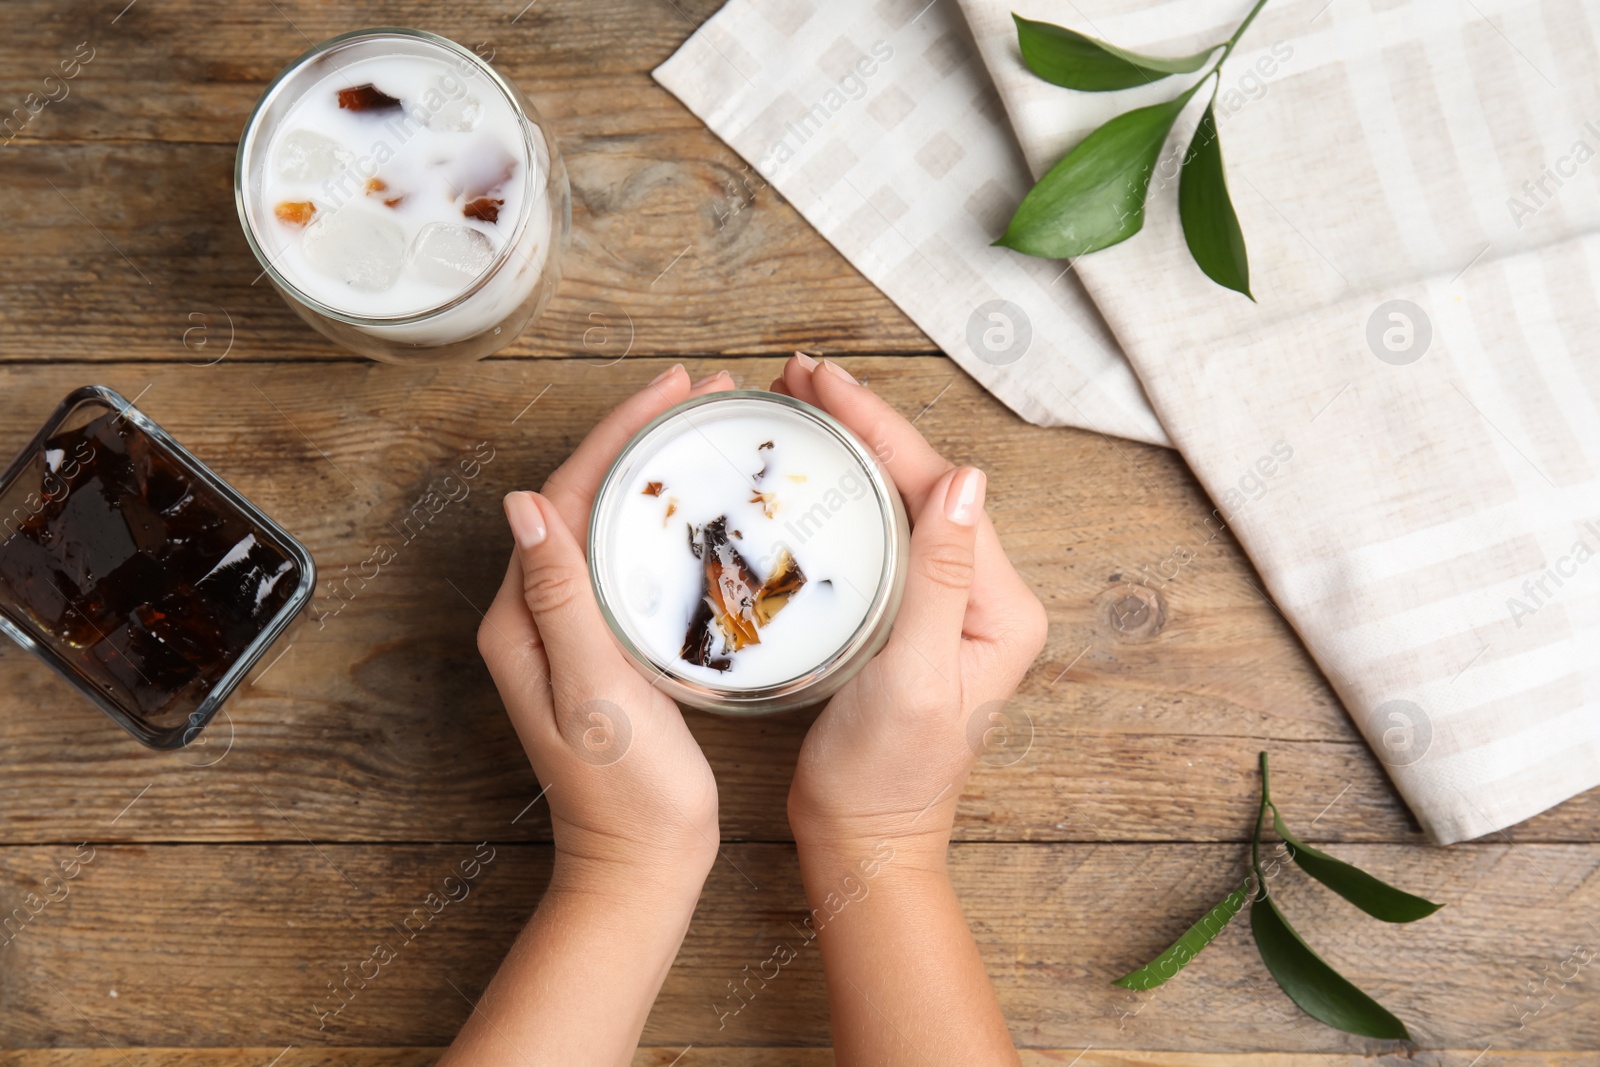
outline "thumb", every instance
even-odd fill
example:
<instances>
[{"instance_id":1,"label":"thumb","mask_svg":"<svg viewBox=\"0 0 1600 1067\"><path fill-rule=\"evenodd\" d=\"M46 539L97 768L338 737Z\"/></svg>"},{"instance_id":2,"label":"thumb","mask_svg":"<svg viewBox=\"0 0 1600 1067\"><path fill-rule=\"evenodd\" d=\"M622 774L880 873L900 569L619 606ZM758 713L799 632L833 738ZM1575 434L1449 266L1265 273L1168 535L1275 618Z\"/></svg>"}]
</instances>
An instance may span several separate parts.
<instances>
[{"instance_id":1,"label":"thumb","mask_svg":"<svg viewBox=\"0 0 1600 1067\"><path fill-rule=\"evenodd\" d=\"M552 682L557 698L580 702L594 695L597 659L613 646L595 600L586 561L570 530L552 504L537 492L512 492L504 498L504 508L516 542L523 583L522 593L549 660Z\"/></svg>"},{"instance_id":2,"label":"thumb","mask_svg":"<svg viewBox=\"0 0 1600 1067\"><path fill-rule=\"evenodd\" d=\"M973 580L977 527L982 517L987 480L982 471L969 466L948 471L933 487L913 527L905 592L895 628L895 641L904 641L928 664L953 664L958 651Z\"/></svg>"}]
</instances>

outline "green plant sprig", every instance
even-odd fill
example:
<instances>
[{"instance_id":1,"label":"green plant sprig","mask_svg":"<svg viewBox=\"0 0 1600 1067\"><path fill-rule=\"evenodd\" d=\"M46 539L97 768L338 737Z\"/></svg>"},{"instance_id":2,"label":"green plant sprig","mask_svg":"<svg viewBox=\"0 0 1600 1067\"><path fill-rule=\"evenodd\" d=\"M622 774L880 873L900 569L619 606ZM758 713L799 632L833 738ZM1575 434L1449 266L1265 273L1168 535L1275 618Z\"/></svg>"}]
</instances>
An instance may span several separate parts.
<instances>
[{"instance_id":1,"label":"green plant sprig","mask_svg":"<svg viewBox=\"0 0 1600 1067\"><path fill-rule=\"evenodd\" d=\"M1261 793L1251 847L1252 880L1248 877L1158 956L1143 966L1115 980L1113 984L1133 990L1148 990L1168 981L1214 939L1249 899L1251 930L1261 958L1282 990L1307 1013L1331 1027L1370 1037L1410 1040L1409 1031L1397 1017L1338 973L1301 939L1272 898L1259 852L1267 810L1290 858L1304 871L1371 916L1392 923L1412 922L1432 914L1442 906L1394 887L1348 863L1306 845L1290 832L1271 798L1267 752L1260 753Z\"/></svg>"},{"instance_id":2,"label":"green plant sprig","mask_svg":"<svg viewBox=\"0 0 1600 1067\"><path fill-rule=\"evenodd\" d=\"M1038 77L1065 88L1095 92L1129 88L1200 69L1220 49L1213 63L1194 84L1174 99L1125 112L1095 129L1041 178L1019 204L1004 234L993 243L1044 258L1070 258L1098 251L1127 239L1142 228L1149 183L1171 128L1189 101L1208 80L1212 81L1211 97L1183 158L1179 189L1180 218L1191 256L1212 281L1250 297L1248 257L1241 229L1227 188L1214 110L1221 82L1220 68L1268 0L1259 0L1229 38L1198 53L1176 58L1151 57L1125 50L1057 25L1014 16L1023 61Z\"/></svg>"}]
</instances>

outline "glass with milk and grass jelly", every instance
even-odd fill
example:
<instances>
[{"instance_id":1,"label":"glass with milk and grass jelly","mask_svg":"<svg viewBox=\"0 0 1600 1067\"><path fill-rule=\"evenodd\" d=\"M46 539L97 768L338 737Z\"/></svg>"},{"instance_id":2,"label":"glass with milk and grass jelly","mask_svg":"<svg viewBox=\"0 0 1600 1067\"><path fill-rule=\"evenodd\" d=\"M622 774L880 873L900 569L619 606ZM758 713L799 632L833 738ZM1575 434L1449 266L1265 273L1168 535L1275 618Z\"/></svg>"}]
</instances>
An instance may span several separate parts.
<instances>
[{"instance_id":1,"label":"glass with milk and grass jelly","mask_svg":"<svg viewBox=\"0 0 1600 1067\"><path fill-rule=\"evenodd\" d=\"M773 392L726 391L691 399L664 413L637 434L615 460L596 495L587 544L591 577L603 614L621 646L645 676L678 701L704 710L735 715L784 711L824 700L858 672L886 643L903 593L910 528L899 494L877 457L840 423L811 405Z\"/></svg>"},{"instance_id":2,"label":"glass with milk and grass jelly","mask_svg":"<svg viewBox=\"0 0 1600 1067\"><path fill-rule=\"evenodd\" d=\"M273 285L308 323L341 346L371 358L394 363L442 363L483 358L510 343L543 310L559 280L561 258L571 229L568 178L553 140L524 94L473 52L440 36L412 29L382 28L346 33L318 45L290 64L268 87L245 126L236 159L236 203L247 239Z\"/></svg>"}]
</instances>

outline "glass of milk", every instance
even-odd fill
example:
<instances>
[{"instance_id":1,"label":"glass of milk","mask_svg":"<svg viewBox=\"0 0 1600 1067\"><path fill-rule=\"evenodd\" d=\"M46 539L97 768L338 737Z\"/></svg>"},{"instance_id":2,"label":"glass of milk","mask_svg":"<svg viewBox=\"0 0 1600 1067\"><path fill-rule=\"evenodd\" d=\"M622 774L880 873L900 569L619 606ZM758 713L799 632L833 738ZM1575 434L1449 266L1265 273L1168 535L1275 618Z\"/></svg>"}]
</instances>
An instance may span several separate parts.
<instances>
[{"instance_id":1,"label":"glass of milk","mask_svg":"<svg viewBox=\"0 0 1600 1067\"><path fill-rule=\"evenodd\" d=\"M350 32L321 43L290 64L268 87L245 126L236 159L236 201L244 232L267 277L303 319L338 344L371 358L396 363L435 363L479 359L507 345L541 312L556 287L570 228L570 196L565 168L545 125L520 91L475 54L450 40L419 30L384 28Z\"/></svg>"},{"instance_id":2,"label":"glass of milk","mask_svg":"<svg viewBox=\"0 0 1600 1067\"><path fill-rule=\"evenodd\" d=\"M646 677L683 704L726 714L757 714L807 705L829 697L879 651L889 636L904 588L910 528L900 496L879 461L851 432L824 412L787 396L763 391L724 391L689 400L665 413L639 432L617 457L597 493L587 541L591 578L603 613L621 647Z\"/></svg>"}]
</instances>

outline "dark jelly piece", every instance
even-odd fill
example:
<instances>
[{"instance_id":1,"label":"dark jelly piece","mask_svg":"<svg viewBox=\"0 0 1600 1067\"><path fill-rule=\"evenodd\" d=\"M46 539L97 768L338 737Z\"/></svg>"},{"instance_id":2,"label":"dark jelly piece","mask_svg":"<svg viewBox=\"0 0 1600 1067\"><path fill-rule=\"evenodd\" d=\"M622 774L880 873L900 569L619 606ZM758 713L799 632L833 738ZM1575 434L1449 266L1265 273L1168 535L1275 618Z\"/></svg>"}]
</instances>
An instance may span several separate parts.
<instances>
[{"instance_id":1,"label":"dark jelly piece","mask_svg":"<svg viewBox=\"0 0 1600 1067\"><path fill-rule=\"evenodd\" d=\"M373 84L367 83L360 86L339 90L337 95L339 108L354 111L381 111L401 108L401 101L377 89Z\"/></svg>"},{"instance_id":2,"label":"dark jelly piece","mask_svg":"<svg viewBox=\"0 0 1600 1067\"><path fill-rule=\"evenodd\" d=\"M504 200L487 197L479 197L467 203L463 209L463 216L492 224L497 222L500 208L504 205Z\"/></svg>"},{"instance_id":3,"label":"dark jelly piece","mask_svg":"<svg viewBox=\"0 0 1600 1067\"><path fill-rule=\"evenodd\" d=\"M781 549L777 563L772 572L757 592L754 604L754 617L759 626L767 626L807 580L797 563L787 549Z\"/></svg>"},{"instance_id":4,"label":"dark jelly piece","mask_svg":"<svg viewBox=\"0 0 1600 1067\"><path fill-rule=\"evenodd\" d=\"M705 569L708 599L715 610L717 624L723 632L728 647L734 651L760 642L754 614L755 595L760 583L747 563L729 538L725 517L720 517L706 524L701 533L703 562Z\"/></svg>"},{"instance_id":5,"label":"dark jelly piece","mask_svg":"<svg viewBox=\"0 0 1600 1067\"><path fill-rule=\"evenodd\" d=\"M293 564L274 549L259 542L253 534L248 534L194 584L196 588L215 608L232 640L246 642L259 627L259 620L276 613L293 590Z\"/></svg>"},{"instance_id":6,"label":"dark jelly piece","mask_svg":"<svg viewBox=\"0 0 1600 1067\"><path fill-rule=\"evenodd\" d=\"M50 521L50 547L64 573L81 589L90 589L138 551L139 546L118 506L122 495L95 477L67 497ZM143 533L144 522L137 520L135 524Z\"/></svg>"},{"instance_id":7,"label":"dark jelly piece","mask_svg":"<svg viewBox=\"0 0 1600 1067\"><path fill-rule=\"evenodd\" d=\"M75 644L86 645L93 642L92 631L80 633L80 628L69 625L72 602L81 592L67 575L62 572L56 559L50 551L29 537L18 534L6 540L0 550L0 583L8 592L8 597L36 623L47 630L58 631Z\"/></svg>"},{"instance_id":8,"label":"dark jelly piece","mask_svg":"<svg viewBox=\"0 0 1600 1067\"><path fill-rule=\"evenodd\" d=\"M687 662L700 666L709 666L712 658L713 640L711 629L713 610L708 600L702 597L698 602L694 613L691 618L679 656Z\"/></svg>"},{"instance_id":9,"label":"dark jelly piece","mask_svg":"<svg viewBox=\"0 0 1600 1067\"><path fill-rule=\"evenodd\" d=\"M172 677L151 677L150 682L162 685L183 680L222 661L227 653L227 646L218 619L207 603L192 587L181 586L152 605L143 605L131 614L141 649L156 671L172 671ZM178 668L175 657L194 669Z\"/></svg>"}]
</instances>

